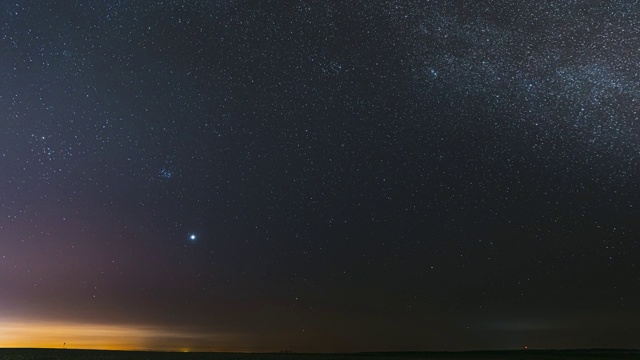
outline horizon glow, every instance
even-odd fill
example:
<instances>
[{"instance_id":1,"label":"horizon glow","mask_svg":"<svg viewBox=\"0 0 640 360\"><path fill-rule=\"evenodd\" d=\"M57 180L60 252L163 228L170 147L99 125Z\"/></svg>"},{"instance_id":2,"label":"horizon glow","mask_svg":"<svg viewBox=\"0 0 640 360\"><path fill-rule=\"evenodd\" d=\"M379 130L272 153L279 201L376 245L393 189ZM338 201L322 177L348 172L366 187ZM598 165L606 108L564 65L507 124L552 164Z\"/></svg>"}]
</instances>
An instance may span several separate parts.
<instances>
[{"instance_id":1,"label":"horizon glow","mask_svg":"<svg viewBox=\"0 0 640 360\"><path fill-rule=\"evenodd\" d=\"M202 345L204 339L211 344L211 339L220 339L222 335L208 334L184 331L181 332L158 326L142 326L126 324L120 325L111 325L86 323L35 321L11 321L0 323L0 348L60 348L75 349L106 350L127 350L138 351L142 350L165 351L221 351L219 349Z\"/></svg>"}]
</instances>

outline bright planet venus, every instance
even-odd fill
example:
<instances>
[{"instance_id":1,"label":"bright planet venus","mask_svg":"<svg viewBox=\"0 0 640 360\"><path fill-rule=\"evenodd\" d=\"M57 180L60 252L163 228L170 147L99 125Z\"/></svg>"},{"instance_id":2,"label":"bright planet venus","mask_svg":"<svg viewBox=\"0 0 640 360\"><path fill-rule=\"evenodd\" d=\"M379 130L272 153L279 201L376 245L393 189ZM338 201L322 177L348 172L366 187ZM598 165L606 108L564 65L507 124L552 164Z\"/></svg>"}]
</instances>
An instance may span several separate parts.
<instances>
[{"instance_id":1,"label":"bright planet venus","mask_svg":"<svg viewBox=\"0 0 640 360\"><path fill-rule=\"evenodd\" d=\"M592 348L640 348L640 4L634 0L527 1L353 0L248 1L236 0L16 0L0 2L0 347L35 347L193 351L303 351L308 352Z\"/></svg>"}]
</instances>

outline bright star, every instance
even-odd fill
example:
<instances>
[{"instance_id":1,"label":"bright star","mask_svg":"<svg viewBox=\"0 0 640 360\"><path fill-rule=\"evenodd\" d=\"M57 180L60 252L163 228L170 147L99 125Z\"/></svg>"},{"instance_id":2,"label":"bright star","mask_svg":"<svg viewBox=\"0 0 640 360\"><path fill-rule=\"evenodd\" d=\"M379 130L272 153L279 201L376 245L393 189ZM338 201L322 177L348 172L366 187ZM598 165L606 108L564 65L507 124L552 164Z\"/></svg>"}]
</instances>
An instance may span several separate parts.
<instances>
[{"instance_id":1,"label":"bright star","mask_svg":"<svg viewBox=\"0 0 640 360\"><path fill-rule=\"evenodd\" d=\"M194 241L192 240L196 240L196 238L197 238L195 234L192 234L189 236L190 240Z\"/></svg>"}]
</instances>

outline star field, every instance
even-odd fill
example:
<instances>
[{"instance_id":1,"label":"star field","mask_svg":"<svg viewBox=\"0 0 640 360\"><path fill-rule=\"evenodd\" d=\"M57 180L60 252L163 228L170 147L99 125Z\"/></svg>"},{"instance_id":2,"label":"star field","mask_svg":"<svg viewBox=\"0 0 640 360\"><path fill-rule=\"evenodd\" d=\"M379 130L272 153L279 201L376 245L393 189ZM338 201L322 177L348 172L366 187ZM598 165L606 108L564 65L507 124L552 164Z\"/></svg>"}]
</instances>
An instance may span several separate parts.
<instances>
[{"instance_id":1,"label":"star field","mask_svg":"<svg viewBox=\"0 0 640 360\"><path fill-rule=\"evenodd\" d=\"M640 5L632 1L429 1L425 0L271 1L22 0L0 4L0 328L34 340L0 339L0 346L39 346L44 329L61 335L55 341L81 347L177 350L272 351L326 351L449 350L539 348L637 348L639 285L640 78L637 70L640 45ZM91 327L110 344L82 337Z\"/></svg>"}]
</instances>

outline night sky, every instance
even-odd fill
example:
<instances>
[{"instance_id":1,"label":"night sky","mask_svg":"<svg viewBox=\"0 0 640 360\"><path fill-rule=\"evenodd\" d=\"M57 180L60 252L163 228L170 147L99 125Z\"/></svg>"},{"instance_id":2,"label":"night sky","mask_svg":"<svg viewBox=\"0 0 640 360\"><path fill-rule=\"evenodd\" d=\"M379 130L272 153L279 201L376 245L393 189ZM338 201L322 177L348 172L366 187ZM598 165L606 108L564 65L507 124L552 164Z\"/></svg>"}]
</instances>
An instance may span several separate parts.
<instances>
[{"instance_id":1,"label":"night sky","mask_svg":"<svg viewBox=\"0 0 640 360\"><path fill-rule=\"evenodd\" d=\"M1 0L0 11L0 347L63 347L117 349L248 351L325 351L444 350L542 348L640 348L640 4L636 0L495 1L345 0L270 1L212 0Z\"/></svg>"}]
</instances>

